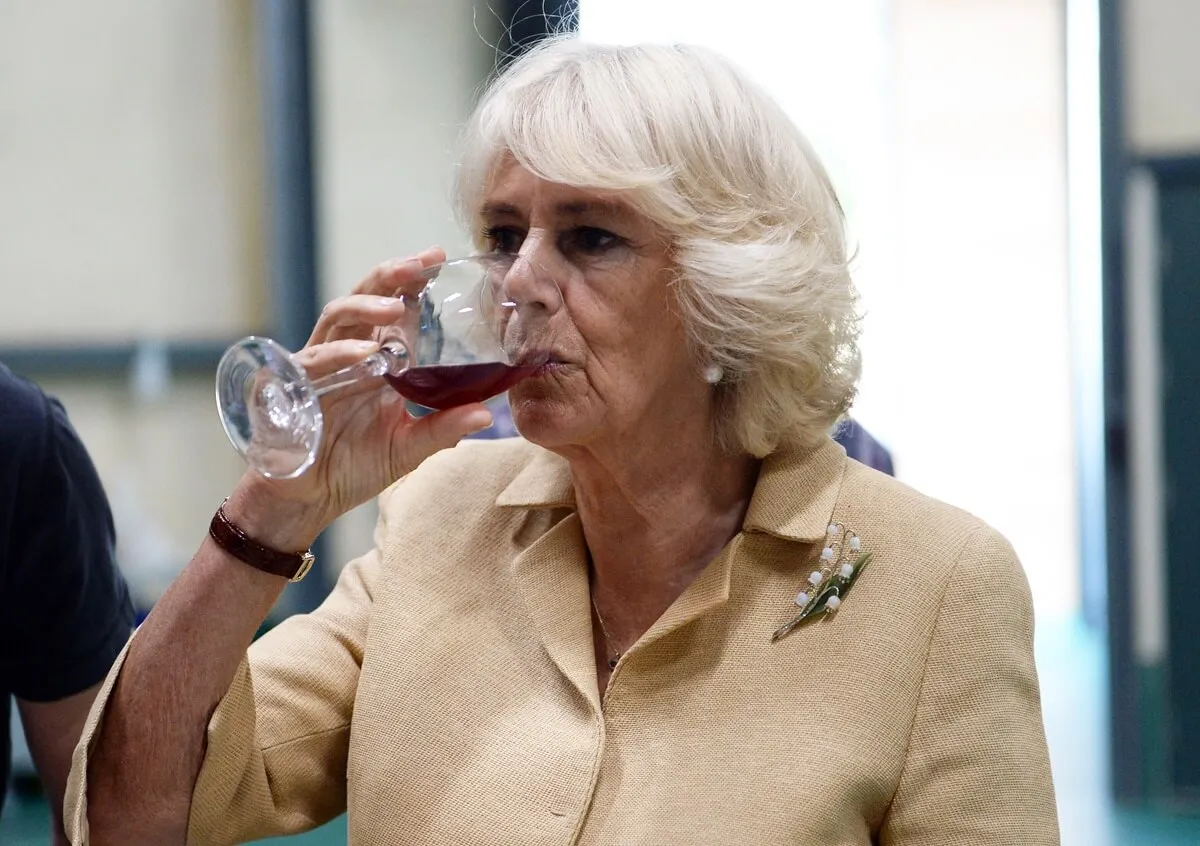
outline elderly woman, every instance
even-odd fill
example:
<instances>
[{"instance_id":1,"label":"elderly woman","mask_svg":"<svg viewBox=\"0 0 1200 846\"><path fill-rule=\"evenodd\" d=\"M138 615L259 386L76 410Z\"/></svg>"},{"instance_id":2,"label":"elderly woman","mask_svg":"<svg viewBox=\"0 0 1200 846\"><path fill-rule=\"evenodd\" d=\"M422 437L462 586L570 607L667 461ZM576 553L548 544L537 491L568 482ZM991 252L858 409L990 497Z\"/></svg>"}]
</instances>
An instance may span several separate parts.
<instances>
[{"instance_id":1,"label":"elderly woman","mask_svg":"<svg viewBox=\"0 0 1200 846\"><path fill-rule=\"evenodd\" d=\"M890 844L920 846L1057 843L1056 815L1034 667L1030 591L1011 546L990 526L848 459L827 434L850 406L859 369L856 308L837 198L812 149L776 104L719 56L687 46L606 47L560 39L522 58L491 86L468 126L458 199L482 249L518 255L554 277L542 307L551 361L509 393L521 439L457 442L489 422L478 404L411 419L385 389L323 398L327 437L313 469L290 482L246 475L222 509L225 529L206 540L114 666L76 753L67 823L76 844L226 844L312 828L347 810L351 844ZM248 645L287 580L262 570L265 558L293 561L337 515L382 492L374 549L347 565L327 602ZM444 258L437 250L375 269L350 295L328 305L300 359L312 374L328 373L371 352L379 327L397 318L391 292L419 288L421 269Z\"/></svg>"}]
</instances>

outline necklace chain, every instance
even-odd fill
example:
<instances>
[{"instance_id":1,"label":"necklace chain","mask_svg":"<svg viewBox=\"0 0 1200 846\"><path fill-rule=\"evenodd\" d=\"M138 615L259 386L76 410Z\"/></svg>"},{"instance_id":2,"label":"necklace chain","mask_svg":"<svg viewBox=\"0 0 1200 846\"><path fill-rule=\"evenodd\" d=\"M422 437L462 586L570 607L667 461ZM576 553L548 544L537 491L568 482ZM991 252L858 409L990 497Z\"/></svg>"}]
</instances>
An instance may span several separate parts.
<instances>
[{"instance_id":1,"label":"necklace chain","mask_svg":"<svg viewBox=\"0 0 1200 846\"><path fill-rule=\"evenodd\" d=\"M607 662L610 670L615 668L621 657L622 653L618 650L614 649L613 641L608 631L595 599L594 593L589 589L592 608L595 614L605 641L605 651L607 655Z\"/></svg>"}]
</instances>

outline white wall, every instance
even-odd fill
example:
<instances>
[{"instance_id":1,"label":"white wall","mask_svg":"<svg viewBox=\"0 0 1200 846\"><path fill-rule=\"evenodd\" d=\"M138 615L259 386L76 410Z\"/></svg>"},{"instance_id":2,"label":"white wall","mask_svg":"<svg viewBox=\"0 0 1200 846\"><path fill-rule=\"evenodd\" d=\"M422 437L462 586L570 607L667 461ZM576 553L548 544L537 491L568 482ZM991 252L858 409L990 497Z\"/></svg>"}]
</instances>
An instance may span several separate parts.
<instances>
[{"instance_id":1,"label":"white wall","mask_svg":"<svg viewBox=\"0 0 1200 846\"><path fill-rule=\"evenodd\" d=\"M850 233L859 253L854 273L864 301L864 379L854 414L893 450L900 477L923 491L980 514L1008 536L1024 559L1040 613L1069 615L1079 602L1067 312L1064 90L1061 4L1055 0L862 0L835 4L814 0L743 0L734 16L726 8L677 0L582 0L580 26L585 37L614 41L675 40L704 42L730 55L780 100L823 157L848 211Z\"/></svg>"},{"instance_id":2,"label":"white wall","mask_svg":"<svg viewBox=\"0 0 1200 846\"><path fill-rule=\"evenodd\" d=\"M896 447L900 476L920 489L981 515L1009 537L1026 567L1040 615L1067 615L1078 607L1078 555L1070 361L1067 263L1064 44L1062 11L1058 0L894 0L892 15L896 34L897 156L900 180L897 228L900 251L895 293L903 300L887 333L904 397L890 412L897 424Z\"/></svg>"}]
</instances>

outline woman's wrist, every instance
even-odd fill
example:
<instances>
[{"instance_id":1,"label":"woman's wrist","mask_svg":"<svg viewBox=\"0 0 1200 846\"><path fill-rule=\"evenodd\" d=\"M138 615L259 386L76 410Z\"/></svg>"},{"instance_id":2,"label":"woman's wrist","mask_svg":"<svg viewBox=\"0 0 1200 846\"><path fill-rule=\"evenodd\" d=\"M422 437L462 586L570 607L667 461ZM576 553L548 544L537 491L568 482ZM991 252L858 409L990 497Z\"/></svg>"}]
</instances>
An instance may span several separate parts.
<instances>
[{"instance_id":1,"label":"woman's wrist","mask_svg":"<svg viewBox=\"0 0 1200 846\"><path fill-rule=\"evenodd\" d=\"M299 553L308 550L330 521L324 513L324 509L317 504L291 500L281 496L274 484L250 472L233 491L224 506L225 517L247 536L260 544L282 552Z\"/></svg>"}]
</instances>

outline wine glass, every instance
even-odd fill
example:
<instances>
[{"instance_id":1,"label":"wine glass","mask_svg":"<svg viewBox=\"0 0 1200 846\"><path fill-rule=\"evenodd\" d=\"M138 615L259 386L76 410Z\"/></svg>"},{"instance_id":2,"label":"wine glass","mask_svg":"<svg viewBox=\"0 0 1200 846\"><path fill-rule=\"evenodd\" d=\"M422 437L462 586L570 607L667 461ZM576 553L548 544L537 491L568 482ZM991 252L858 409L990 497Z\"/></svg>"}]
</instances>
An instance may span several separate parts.
<instances>
[{"instance_id":1,"label":"wine glass","mask_svg":"<svg viewBox=\"0 0 1200 846\"><path fill-rule=\"evenodd\" d=\"M380 349L360 362L318 379L311 379L289 351L271 339L251 335L226 350L217 368L216 397L221 420L231 443L253 469L270 478L296 478L313 464L321 443L324 419L318 398L333 391L379 377L407 400L437 411L487 399L538 371L547 358L529 345L538 330L530 323L546 319L545 298L561 296L555 283L526 260L504 252L454 259L426 269L422 275L429 281L418 295L396 293L405 305L403 317L379 331Z\"/></svg>"}]
</instances>

